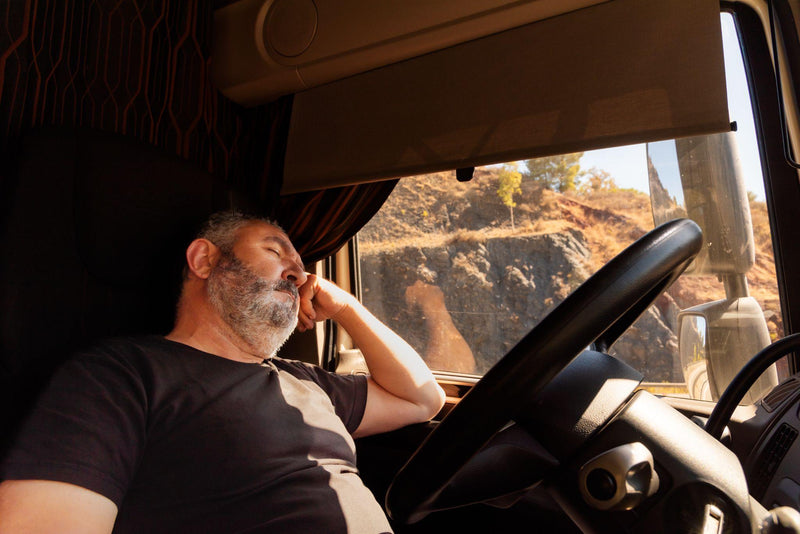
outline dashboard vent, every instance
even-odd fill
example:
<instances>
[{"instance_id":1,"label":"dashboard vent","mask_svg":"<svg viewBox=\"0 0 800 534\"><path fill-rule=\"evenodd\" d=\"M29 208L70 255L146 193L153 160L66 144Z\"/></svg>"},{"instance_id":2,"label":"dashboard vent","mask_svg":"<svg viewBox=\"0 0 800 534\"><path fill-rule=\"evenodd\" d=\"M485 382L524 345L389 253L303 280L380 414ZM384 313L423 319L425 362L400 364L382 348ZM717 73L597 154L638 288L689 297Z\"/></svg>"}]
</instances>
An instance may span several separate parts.
<instances>
[{"instance_id":1,"label":"dashboard vent","mask_svg":"<svg viewBox=\"0 0 800 534\"><path fill-rule=\"evenodd\" d=\"M773 435L770 439L759 460L754 471L755 479L753 486L753 496L761 500L774 474L787 452L798 435L798 431L784 422Z\"/></svg>"},{"instance_id":2,"label":"dashboard vent","mask_svg":"<svg viewBox=\"0 0 800 534\"><path fill-rule=\"evenodd\" d=\"M793 377L775 387L768 395L766 395L762 400L762 406L769 412L774 411L783 401L794 393L800 386L800 381Z\"/></svg>"}]
</instances>

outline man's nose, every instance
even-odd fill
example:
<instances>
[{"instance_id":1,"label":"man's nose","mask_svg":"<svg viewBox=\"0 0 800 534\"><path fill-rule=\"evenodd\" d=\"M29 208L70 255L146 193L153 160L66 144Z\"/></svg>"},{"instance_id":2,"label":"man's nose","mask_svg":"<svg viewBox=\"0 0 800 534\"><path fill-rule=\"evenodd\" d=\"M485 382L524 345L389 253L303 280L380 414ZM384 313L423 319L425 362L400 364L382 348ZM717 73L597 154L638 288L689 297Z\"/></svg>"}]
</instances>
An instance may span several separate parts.
<instances>
[{"instance_id":1,"label":"man's nose","mask_svg":"<svg viewBox=\"0 0 800 534\"><path fill-rule=\"evenodd\" d=\"M298 288L304 284L307 279L307 275L303 269L298 265L293 262L284 269L282 278L291 282Z\"/></svg>"}]
</instances>

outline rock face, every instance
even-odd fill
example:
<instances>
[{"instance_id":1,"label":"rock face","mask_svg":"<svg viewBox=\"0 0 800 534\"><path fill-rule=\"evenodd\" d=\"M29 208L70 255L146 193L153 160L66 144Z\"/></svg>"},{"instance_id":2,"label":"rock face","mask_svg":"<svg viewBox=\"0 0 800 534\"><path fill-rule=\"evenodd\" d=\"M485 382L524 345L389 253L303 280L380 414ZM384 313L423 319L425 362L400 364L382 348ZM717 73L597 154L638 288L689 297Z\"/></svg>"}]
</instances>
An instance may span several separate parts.
<instances>
[{"instance_id":1,"label":"rock face","mask_svg":"<svg viewBox=\"0 0 800 534\"><path fill-rule=\"evenodd\" d=\"M580 230L570 229L559 233L502 237L484 240L455 240L444 246L412 245L361 253L362 297L366 305L424 355L430 334L421 311L406 302L405 290L418 280L437 286L443 291L447 308L458 330L472 349L478 373L484 373L554 307L590 275L589 264L590 254ZM673 330L677 308L662 297L661 305L648 310L631 330L613 347L618 356L640 370L647 369L647 381L671 381L680 378L680 369L673 363L677 342Z\"/></svg>"},{"instance_id":2,"label":"rock face","mask_svg":"<svg viewBox=\"0 0 800 534\"><path fill-rule=\"evenodd\" d=\"M543 189L532 180L524 180L515 210L516 230L510 226L509 208L496 195L498 183L496 169L476 169L474 180L462 184L446 173L427 175L401 181L374 219L360 232L362 297L366 305L414 346L424 357L432 345L432 320L426 321L420 306L407 303L405 290L419 281L439 287L454 325L471 349L477 373L484 373L587 277L617 251L643 234L648 229L637 223L643 210L651 218L649 198L640 194L612 192L588 202L586 197L570 197ZM611 352L645 374L645 381L664 382L683 381L677 350L677 299L683 308L696 304L674 290L662 296L611 348Z\"/></svg>"}]
</instances>

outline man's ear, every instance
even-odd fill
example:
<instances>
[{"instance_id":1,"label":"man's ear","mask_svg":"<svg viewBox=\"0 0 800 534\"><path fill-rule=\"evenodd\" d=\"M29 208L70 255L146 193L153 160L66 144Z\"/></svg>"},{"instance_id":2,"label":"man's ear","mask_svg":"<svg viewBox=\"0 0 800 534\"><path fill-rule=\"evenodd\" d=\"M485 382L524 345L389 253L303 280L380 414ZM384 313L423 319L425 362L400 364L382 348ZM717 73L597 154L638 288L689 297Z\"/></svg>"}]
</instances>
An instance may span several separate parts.
<instances>
[{"instance_id":1,"label":"man's ear","mask_svg":"<svg viewBox=\"0 0 800 534\"><path fill-rule=\"evenodd\" d=\"M213 267L219 259L220 253L219 248L207 239L198 238L191 242L186 251L187 266L191 274L201 279L207 279Z\"/></svg>"}]
</instances>

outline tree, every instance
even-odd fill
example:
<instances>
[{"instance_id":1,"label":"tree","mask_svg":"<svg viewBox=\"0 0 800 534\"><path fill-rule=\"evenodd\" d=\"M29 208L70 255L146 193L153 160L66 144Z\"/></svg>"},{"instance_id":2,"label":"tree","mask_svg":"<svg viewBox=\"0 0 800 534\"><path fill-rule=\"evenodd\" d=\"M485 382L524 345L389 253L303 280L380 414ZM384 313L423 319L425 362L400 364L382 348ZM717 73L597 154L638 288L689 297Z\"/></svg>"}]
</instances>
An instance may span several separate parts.
<instances>
[{"instance_id":1,"label":"tree","mask_svg":"<svg viewBox=\"0 0 800 534\"><path fill-rule=\"evenodd\" d=\"M512 231L515 227L513 208L517 205L513 199L514 195L522 192L520 187L522 178L521 174L517 169L516 164L504 164L498 174L499 181L497 193L502 202L510 209L510 216Z\"/></svg>"},{"instance_id":2,"label":"tree","mask_svg":"<svg viewBox=\"0 0 800 534\"><path fill-rule=\"evenodd\" d=\"M600 191L611 192L617 190L617 186L613 177L605 170L593 167L581 175L583 175L584 179L579 189L582 194L589 194L593 192L602 192Z\"/></svg>"},{"instance_id":3,"label":"tree","mask_svg":"<svg viewBox=\"0 0 800 534\"><path fill-rule=\"evenodd\" d=\"M540 183L546 188L563 193L575 190L578 179L582 176L579 162L584 153L576 153L559 155L527 160L525 162L527 169L526 176Z\"/></svg>"}]
</instances>

